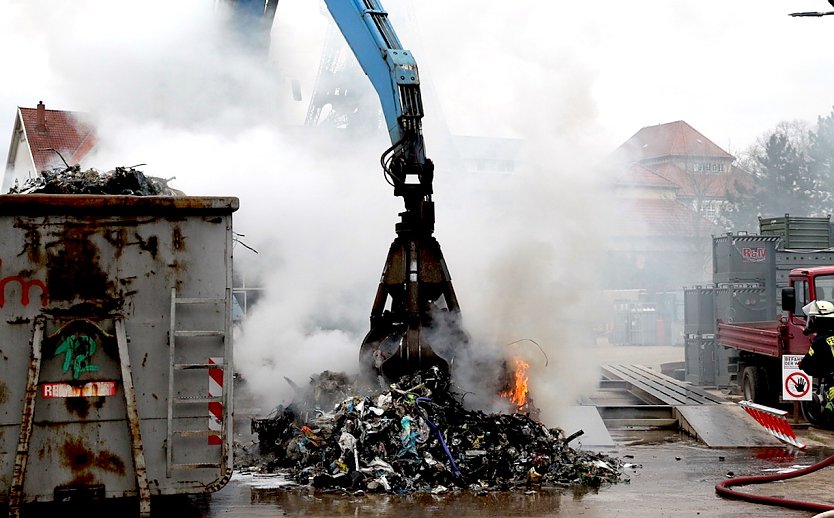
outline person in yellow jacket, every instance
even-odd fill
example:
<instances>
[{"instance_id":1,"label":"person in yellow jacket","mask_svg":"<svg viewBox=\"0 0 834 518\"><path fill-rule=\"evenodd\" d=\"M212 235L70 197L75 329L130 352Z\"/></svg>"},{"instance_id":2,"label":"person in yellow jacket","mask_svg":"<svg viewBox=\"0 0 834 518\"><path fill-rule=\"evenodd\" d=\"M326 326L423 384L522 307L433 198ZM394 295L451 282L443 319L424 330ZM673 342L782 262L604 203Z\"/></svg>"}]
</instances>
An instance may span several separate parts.
<instances>
[{"instance_id":1,"label":"person in yellow jacket","mask_svg":"<svg viewBox=\"0 0 834 518\"><path fill-rule=\"evenodd\" d=\"M816 334L811 343L809 350L799 363L799 368L811 376L823 378L834 374L834 304L828 301L821 300L814 301L803 307L807 320L805 334ZM827 392L827 401L825 408L834 413L834 386L830 386Z\"/></svg>"}]
</instances>

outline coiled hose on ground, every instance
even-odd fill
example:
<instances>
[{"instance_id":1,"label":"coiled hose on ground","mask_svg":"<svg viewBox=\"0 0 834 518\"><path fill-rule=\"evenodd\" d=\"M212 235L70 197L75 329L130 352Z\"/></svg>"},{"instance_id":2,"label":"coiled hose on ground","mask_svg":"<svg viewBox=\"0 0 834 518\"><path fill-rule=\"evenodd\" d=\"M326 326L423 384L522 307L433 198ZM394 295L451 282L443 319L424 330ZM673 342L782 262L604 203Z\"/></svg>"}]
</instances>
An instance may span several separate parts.
<instances>
[{"instance_id":1,"label":"coiled hose on ground","mask_svg":"<svg viewBox=\"0 0 834 518\"><path fill-rule=\"evenodd\" d=\"M773 505L803 510L816 511L834 511L834 505L779 498L736 491L728 488L733 486L764 483L791 479L814 472L834 464L834 455L811 466L792 472L772 475L740 477L723 480L715 485L716 494L728 498L739 499L767 505Z\"/></svg>"}]
</instances>

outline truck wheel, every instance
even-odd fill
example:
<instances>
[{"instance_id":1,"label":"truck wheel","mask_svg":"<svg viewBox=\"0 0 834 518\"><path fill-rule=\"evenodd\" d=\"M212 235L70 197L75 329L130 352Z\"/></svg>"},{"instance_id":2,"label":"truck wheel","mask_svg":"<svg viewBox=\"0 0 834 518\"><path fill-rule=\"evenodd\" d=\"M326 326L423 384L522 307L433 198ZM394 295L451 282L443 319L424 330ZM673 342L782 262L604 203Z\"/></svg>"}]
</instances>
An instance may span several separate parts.
<instances>
[{"instance_id":1,"label":"truck wheel","mask_svg":"<svg viewBox=\"0 0 834 518\"><path fill-rule=\"evenodd\" d=\"M764 405L769 404L771 399L768 390L768 382L766 373L763 368L755 366L748 366L744 368L742 376L742 390L745 400Z\"/></svg>"},{"instance_id":2,"label":"truck wheel","mask_svg":"<svg viewBox=\"0 0 834 518\"><path fill-rule=\"evenodd\" d=\"M831 412L823 410L824 403L823 398L819 392L816 380L813 392L811 401L801 401L801 408L804 418L810 423L818 428L829 429L834 429L834 417Z\"/></svg>"}]
</instances>

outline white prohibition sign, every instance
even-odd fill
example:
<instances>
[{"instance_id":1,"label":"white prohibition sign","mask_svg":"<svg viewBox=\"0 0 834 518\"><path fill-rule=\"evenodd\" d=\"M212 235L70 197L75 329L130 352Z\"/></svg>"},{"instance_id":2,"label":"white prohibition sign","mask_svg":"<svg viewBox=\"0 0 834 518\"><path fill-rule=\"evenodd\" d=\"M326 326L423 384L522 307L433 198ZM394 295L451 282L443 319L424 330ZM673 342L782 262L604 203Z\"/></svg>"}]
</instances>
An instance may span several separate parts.
<instances>
[{"instance_id":1,"label":"white prohibition sign","mask_svg":"<svg viewBox=\"0 0 834 518\"><path fill-rule=\"evenodd\" d=\"M800 371L796 371L789 374L785 380L785 389L791 397L800 398L804 396L809 392L811 385L808 375Z\"/></svg>"}]
</instances>

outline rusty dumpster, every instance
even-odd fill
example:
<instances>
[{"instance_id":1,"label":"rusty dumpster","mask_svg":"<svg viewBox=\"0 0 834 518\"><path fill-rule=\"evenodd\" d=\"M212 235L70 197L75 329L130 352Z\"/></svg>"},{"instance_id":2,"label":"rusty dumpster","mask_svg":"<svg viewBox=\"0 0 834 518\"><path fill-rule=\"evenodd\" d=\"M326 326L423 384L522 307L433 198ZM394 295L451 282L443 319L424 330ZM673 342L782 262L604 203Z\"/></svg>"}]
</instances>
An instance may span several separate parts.
<instances>
[{"instance_id":1,"label":"rusty dumpster","mask_svg":"<svg viewBox=\"0 0 834 518\"><path fill-rule=\"evenodd\" d=\"M149 515L151 496L212 492L222 487L232 474L232 213L239 207L237 198L199 197L56 195L0 195L0 504L7 504L10 516L17 516L23 503L88 498L138 497L141 515Z\"/></svg>"}]
</instances>

